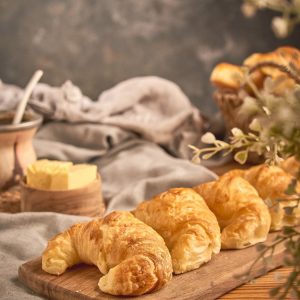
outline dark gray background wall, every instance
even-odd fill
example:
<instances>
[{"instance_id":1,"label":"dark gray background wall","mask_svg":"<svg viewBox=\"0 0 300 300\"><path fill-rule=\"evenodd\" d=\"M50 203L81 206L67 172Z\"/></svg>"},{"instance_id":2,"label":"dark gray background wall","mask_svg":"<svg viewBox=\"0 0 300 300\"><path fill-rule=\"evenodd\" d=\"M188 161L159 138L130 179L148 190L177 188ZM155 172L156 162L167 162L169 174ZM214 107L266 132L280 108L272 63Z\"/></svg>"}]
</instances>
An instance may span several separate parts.
<instances>
[{"instance_id":1,"label":"dark gray background wall","mask_svg":"<svg viewBox=\"0 0 300 300\"><path fill-rule=\"evenodd\" d=\"M174 81L180 85L194 103L208 114L212 114L216 109L211 98L211 88L209 82L209 76L214 65L221 61L241 63L246 56L253 52L269 51L278 46L288 44L300 47L300 28L287 40L276 40L270 28L271 12L261 12L253 19L245 19L240 10L241 0L0 0L0 78L4 81L24 86L34 71L39 68L45 71L43 81L53 85L60 85L69 78L82 89L84 93L95 99L101 91L110 87L120 81L134 76L145 75L158 75Z\"/></svg>"}]
</instances>

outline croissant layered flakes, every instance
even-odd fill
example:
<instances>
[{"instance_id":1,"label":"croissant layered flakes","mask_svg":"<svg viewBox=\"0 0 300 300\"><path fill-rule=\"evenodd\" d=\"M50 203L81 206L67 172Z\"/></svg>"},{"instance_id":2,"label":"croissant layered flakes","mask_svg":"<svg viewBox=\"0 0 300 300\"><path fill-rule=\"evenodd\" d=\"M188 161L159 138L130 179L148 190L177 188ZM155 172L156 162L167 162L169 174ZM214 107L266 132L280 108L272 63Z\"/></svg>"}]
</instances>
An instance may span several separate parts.
<instances>
[{"instance_id":1,"label":"croissant layered flakes","mask_svg":"<svg viewBox=\"0 0 300 300\"><path fill-rule=\"evenodd\" d=\"M67 268L82 262L90 264L96 265L104 276L100 278L98 285L101 291L114 295L139 295L158 290L164 286L172 278L172 263L170 254L161 236L150 227L134 217L130 212L114 212L101 219L96 219L90 222L77 224L50 240L47 247L42 256L42 266L43 270L49 273L58 275L64 273Z\"/></svg>"},{"instance_id":2,"label":"croissant layered flakes","mask_svg":"<svg viewBox=\"0 0 300 300\"><path fill-rule=\"evenodd\" d=\"M220 229L216 218L212 212L210 211L202 197L192 189L186 188L174 188L158 195L152 199L144 202L139 205L133 213L136 217L150 226L160 234L164 239L171 254L174 273L183 273L197 268L204 263L208 261L216 254L220 252Z\"/></svg>"},{"instance_id":3,"label":"croissant layered flakes","mask_svg":"<svg viewBox=\"0 0 300 300\"><path fill-rule=\"evenodd\" d=\"M293 179L292 175L287 173L279 167L262 164L258 166L252 167L245 171L239 170L234 170L228 173L241 176L254 186L260 196L265 202L268 205L271 216L271 231L281 230L284 226L291 226L300 224L300 208L293 196L286 194L286 190ZM298 182L297 189L300 192L300 187ZM293 209L289 210L288 207L296 207ZM285 164L291 163L289 161Z\"/></svg>"},{"instance_id":4,"label":"croissant layered flakes","mask_svg":"<svg viewBox=\"0 0 300 300\"><path fill-rule=\"evenodd\" d=\"M244 179L233 174L225 174L215 181L201 184L195 188L195 191L201 195L205 200L208 206L216 216L222 231L221 237L222 249L239 249L247 247L266 240L270 227L271 220L267 207L254 188Z\"/></svg>"},{"instance_id":5,"label":"croissant layered flakes","mask_svg":"<svg viewBox=\"0 0 300 300\"><path fill-rule=\"evenodd\" d=\"M292 68L296 70L300 70L300 51L296 48L285 46L268 53L255 53L250 56L244 61L242 66L235 65L227 63L220 63L214 68L210 79L213 85L221 89L227 89L238 90L243 87L245 82L244 78L243 67L247 67L251 68L257 65L266 63L277 64L288 68ZM277 88L277 93L279 94L283 93L285 89L294 85L295 83L293 79L281 70L268 65L269 66L264 66L251 73L251 79L258 88L261 88L266 77L270 77L275 80L281 77L282 82Z\"/></svg>"},{"instance_id":6,"label":"croissant layered flakes","mask_svg":"<svg viewBox=\"0 0 300 300\"><path fill-rule=\"evenodd\" d=\"M286 173L290 174L295 177L297 177L299 176L300 166L300 161L298 160L293 156L285 160L280 164L280 166Z\"/></svg>"}]
</instances>

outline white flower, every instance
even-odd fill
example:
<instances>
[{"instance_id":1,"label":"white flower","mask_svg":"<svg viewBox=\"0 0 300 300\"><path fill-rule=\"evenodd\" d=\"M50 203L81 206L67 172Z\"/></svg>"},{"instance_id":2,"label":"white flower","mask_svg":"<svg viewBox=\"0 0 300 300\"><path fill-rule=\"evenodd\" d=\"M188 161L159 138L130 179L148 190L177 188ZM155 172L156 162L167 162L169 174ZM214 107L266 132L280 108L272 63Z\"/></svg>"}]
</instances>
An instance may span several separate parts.
<instances>
[{"instance_id":1,"label":"white flower","mask_svg":"<svg viewBox=\"0 0 300 300\"><path fill-rule=\"evenodd\" d=\"M271 113L268 107L264 106L262 108L266 115L269 116L271 115Z\"/></svg>"},{"instance_id":2,"label":"white flower","mask_svg":"<svg viewBox=\"0 0 300 300\"><path fill-rule=\"evenodd\" d=\"M289 32L289 28L288 21L285 19L281 17L274 17L272 21L272 26L271 24L272 29L277 37L279 38L283 38L287 37Z\"/></svg>"},{"instance_id":3,"label":"white flower","mask_svg":"<svg viewBox=\"0 0 300 300\"><path fill-rule=\"evenodd\" d=\"M206 144L213 144L216 140L215 136L210 132L205 133L201 138L201 141Z\"/></svg>"},{"instance_id":4,"label":"white flower","mask_svg":"<svg viewBox=\"0 0 300 300\"><path fill-rule=\"evenodd\" d=\"M246 18L251 18L255 16L257 8L256 10L256 8L253 4L245 2L241 6L241 10L243 14Z\"/></svg>"},{"instance_id":5,"label":"white flower","mask_svg":"<svg viewBox=\"0 0 300 300\"><path fill-rule=\"evenodd\" d=\"M268 0L256 0L255 4L257 7L261 9L267 7L268 5Z\"/></svg>"},{"instance_id":6,"label":"white flower","mask_svg":"<svg viewBox=\"0 0 300 300\"><path fill-rule=\"evenodd\" d=\"M231 132L234 137L240 137L244 136L244 134L241 129L237 128L233 128L232 127Z\"/></svg>"}]
</instances>

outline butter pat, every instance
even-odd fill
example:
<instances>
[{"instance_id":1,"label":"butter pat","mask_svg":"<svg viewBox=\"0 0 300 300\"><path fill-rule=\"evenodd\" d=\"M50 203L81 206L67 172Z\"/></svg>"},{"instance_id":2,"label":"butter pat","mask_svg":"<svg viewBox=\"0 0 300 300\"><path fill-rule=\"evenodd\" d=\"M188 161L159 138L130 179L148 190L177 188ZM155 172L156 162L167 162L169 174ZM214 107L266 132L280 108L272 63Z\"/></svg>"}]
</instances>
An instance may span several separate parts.
<instances>
[{"instance_id":1,"label":"butter pat","mask_svg":"<svg viewBox=\"0 0 300 300\"><path fill-rule=\"evenodd\" d=\"M50 189L53 190L57 190L74 189L83 187L96 180L97 174L97 168L95 165L81 164L77 164L79 165L75 165L71 166L67 172L61 172L52 177Z\"/></svg>"},{"instance_id":2,"label":"butter pat","mask_svg":"<svg viewBox=\"0 0 300 300\"><path fill-rule=\"evenodd\" d=\"M95 165L83 164L73 165L73 162L67 162L44 160L39 160L28 167L26 172L27 180L27 184L31 187L39 189L52 190L63 190L74 189L83 187L87 185L96 179L97 175L97 168Z\"/></svg>"},{"instance_id":3,"label":"butter pat","mask_svg":"<svg viewBox=\"0 0 300 300\"><path fill-rule=\"evenodd\" d=\"M73 164L72 162L51 161L49 160L39 160L32 164L27 168L26 173L27 184L31 187L41 189L50 189L51 185L52 178L57 174L64 172L68 172L68 171Z\"/></svg>"}]
</instances>

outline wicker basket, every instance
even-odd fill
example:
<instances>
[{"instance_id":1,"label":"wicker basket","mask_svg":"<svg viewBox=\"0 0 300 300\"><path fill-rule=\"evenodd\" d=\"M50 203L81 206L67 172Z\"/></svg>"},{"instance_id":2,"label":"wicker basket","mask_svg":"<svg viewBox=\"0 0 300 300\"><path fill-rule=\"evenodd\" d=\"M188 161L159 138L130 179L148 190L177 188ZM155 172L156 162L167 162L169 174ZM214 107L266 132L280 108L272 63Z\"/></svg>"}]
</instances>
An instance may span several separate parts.
<instances>
[{"instance_id":1,"label":"wicker basket","mask_svg":"<svg viewBox=\"0 0 300 300\"><path fill-rule=\"evenodd\" d=\"M236 91L232 90L220 90L215 92L213 96L222 113L224 120L226 128L228 134L230 134L231 129L235 127L239 128L245 132L249 132L249 125L252 119L253 118L241 118L239 110L244 101L244 100Z\"/></svg>"},{"instance_id":2,"label":"wicker basket","mask_svg":"<svg viewBox=\"0 0 300 300\"><path fill-rule=\"evenodd\" d=\"M247 118L240 115L239 110L242 104L244 103L246 96L251 95L251 93L247 87L248 86L242 86L240 90L226 89L220 89L214 93L214 98L218 105L223 115L227 131L229 132L232 128L236 127L239 128L245 132L249 132L249 125L254 117L252 116ZM255 65L249 70L249 74L257 74L261 69L265 68L274 69L281 72L286 78L285 82L287 86L295 83L300 84L300 78L286 66L282 65L272 62L263 62ZM256 87L259 89L263 86L263 81ZM277 92L284 92L286 88L282 88ZM259 76L263 80L267 77ZM256 81L256 85L258 84Z\"/></svg>"},{"instance_id":3,"label":"wicker basket","mask_svg":"<svg viewBox=\"0 0 300 300\"><path fill-rule=\"evenodd\" d=\"M254 115L247 117L242 117L240 113L240 109L246 98L249 94L249 89L243 85L240 90L228 89L223 88L215 92L213 96L222 113L224 120L226 128L227 133L228 137L232 128L236 127L240 129L246 133L250 131L249 126L251 122L255 116ZM265 67L272 68L276 69L285 74L286 78L286 82L291 83L291 81L294 83L300 84L300 80L298 76L292 72L285 66L281 65L271 62L264 62L258 64L254 66L249 70L250 74L256 72ZM263 161L263 157L259 156L255 153L249 153L247 161L251 163L259 163ZM263 82L261 82L261 86L263 86Z\"/></svg>"}]
</instances>

